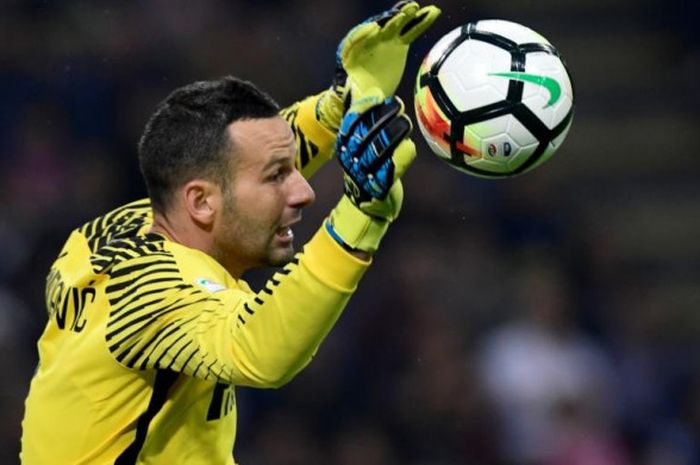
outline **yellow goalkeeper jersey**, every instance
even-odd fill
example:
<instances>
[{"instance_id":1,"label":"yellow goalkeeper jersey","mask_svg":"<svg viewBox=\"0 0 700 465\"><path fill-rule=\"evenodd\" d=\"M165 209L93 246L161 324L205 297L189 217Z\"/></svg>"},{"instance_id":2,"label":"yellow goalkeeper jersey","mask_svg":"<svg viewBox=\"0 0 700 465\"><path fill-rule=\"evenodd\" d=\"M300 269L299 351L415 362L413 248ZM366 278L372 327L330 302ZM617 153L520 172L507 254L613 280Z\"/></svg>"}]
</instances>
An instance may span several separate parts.
<instances>
[{"instance_id":1,"label":"yellow goalkeeper jersey","mask_svg":"<svg viewBox=\"0 0 700 465\"><path fill-rule=\"evenodd\" d=\"M220 264L206 254L151 233L152 215L149 200L140 200L117 209L73 231L49 272L46 288L48 322L38 344L39 362L25 405L21 459L26 465L143 464L232 465L236 422L235 386L276 387L285 383L306 366L337 319L368 265L347 253L321 228L288 265L278 271L256 295L243 280L234 280ZM286 115L308 151L315 120L299 121L296 105ZM316 150L327 150L332 139L327 134ZM310 158L298 161L301 168L308 168Z\"/></svg>"}]
</instances>

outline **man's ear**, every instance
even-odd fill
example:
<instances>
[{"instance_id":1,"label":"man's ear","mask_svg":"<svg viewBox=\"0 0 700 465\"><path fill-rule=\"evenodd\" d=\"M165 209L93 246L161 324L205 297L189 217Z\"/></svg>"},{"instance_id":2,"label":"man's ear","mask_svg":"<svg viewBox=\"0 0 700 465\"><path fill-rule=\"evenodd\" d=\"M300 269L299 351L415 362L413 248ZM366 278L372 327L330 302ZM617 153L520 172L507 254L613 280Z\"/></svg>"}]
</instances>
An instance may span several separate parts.
<instances>
[{"instance_id":1,"label":"man's ear","mask_svg":"<svg viewBox=\"0 0 700 465\"><path fill-rule=\"evenodd\" d=\"M222 204L221 194L221 190L218 185L210 181L201 179L194 179L185 184L183 188L183 196L186 209L191 219L198 224L206 229L211 228Z\"/></svg>"}]
</instances>

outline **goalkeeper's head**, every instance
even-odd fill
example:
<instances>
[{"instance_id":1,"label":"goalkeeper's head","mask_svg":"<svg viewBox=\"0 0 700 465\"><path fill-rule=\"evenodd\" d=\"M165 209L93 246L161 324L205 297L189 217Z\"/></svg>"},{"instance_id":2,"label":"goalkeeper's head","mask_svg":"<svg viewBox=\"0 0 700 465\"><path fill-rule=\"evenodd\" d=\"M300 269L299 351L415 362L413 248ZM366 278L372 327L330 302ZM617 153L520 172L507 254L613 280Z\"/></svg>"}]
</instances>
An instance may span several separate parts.
<instances>
[{"instance_id":1,"label":"goalkeeper's head","mask_svg":"<svg viewBox=\"0 0 700 465\"><path fill-rule=\"evenodd\" d=\"M173 201L174 190L194 178L204 178L217 182L224 188L228 187L227 173L235 157L229 156L233 143L227 131L229 125L238 120L276 117L280 109L276 102L249 82L232 77L226 77L218 80L196 82L177 89L158 105L146 126L139 143L139 157L140 165L155 212L165 213Z\"/></svg>"},{"instance_id":2,"label":"goalkeeper's head","mask_svg":"<svg viewBox=\"0 0 700 465\"><path fill-rule=\"evenodd\" d=\"M216 80L196 82L176 90L160 103L147 124L139 143L139 162L153 206L155 224L154 229L185 245L203 250L224 265L234 277L254 266L280 265L293 257L291 225L301 218L301 209L313 201L314 194L307 182L295 168L295 138L289 125L279 114L279 108L273 99L250 82L231 77Z\"/></svg>"}]
</instances>

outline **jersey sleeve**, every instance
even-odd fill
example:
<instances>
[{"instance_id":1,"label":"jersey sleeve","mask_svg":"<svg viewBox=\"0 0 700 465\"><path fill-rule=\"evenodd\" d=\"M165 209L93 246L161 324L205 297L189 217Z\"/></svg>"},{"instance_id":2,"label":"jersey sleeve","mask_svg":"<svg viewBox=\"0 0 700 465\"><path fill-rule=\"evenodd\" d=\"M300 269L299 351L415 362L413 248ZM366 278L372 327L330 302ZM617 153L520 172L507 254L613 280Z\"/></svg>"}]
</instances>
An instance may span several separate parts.
<instances>
[{"instance_id":1,"label":"jersey sleeve","mask_svg":"<svg viewBox=\"0 0 700 465\"><path fill-rule=\"evenodd\" d=\"M335 144L335 133L323 126L316 116L316 108L318 101L323 94L319 93L295 103L281 111L281 115L288 121L291 126L295 136L297 148L296 165L304 177L308 179L324 164L332 158Z\"/></svg>"},{"instance_id":2,"label":"jersey sleeve","mask_svg":"<svg viewBox=\"0 0 700 465\"><path fill-rule=\"evenodd\" d=\"M111 308L106 329L106 342L110 352L118 362L131 369L168 369L200 378L256 387L277 387L287 382L309 362L338 318L369 264L357 259L340 248L322 228L295 259L272 277L258 294L239 289L228 289L212 293L184 281L174 257L165 250L152 250L142 258L127 260L113 268L106 292Z\"/></svg>"}]
</instances>

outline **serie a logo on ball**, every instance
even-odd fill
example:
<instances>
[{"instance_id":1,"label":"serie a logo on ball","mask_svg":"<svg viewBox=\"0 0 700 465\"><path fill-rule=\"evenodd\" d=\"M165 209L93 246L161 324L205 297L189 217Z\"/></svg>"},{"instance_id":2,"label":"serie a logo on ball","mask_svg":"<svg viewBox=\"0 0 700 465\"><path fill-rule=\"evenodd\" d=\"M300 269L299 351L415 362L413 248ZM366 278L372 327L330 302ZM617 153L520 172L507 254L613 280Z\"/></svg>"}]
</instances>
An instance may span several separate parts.
<instances>
[{"instance_id":1,"label":"serie a logo on ball","mask_svg":"<svg viewBox=\"0 0 700 465\"><path fill-rule=\"evenodd\" d=\"M559 51L543 36L520 24L502 20L484 20L464 25L448 33L435 44L422 63L416 81L414 104L419 127L432 151L451 166L468 174L489 178L504 178L522 174L539 166L551 157L563 143L572 122L574 110L574 94L570 76Z\"/></svg>"}]
</instances>

